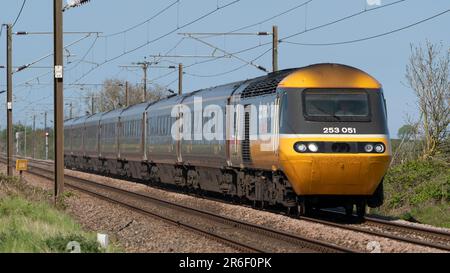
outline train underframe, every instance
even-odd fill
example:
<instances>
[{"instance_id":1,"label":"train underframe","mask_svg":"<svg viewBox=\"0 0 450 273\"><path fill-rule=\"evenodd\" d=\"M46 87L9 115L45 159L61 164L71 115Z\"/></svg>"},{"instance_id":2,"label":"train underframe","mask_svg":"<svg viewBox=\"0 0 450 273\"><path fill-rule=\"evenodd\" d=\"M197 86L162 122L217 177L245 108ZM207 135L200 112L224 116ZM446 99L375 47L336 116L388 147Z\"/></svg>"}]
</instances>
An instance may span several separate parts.
<instances>
[{"instance_id":1,"label":"train underframe","mask_svg":"<svg viewBox=\"0 0 450 273\"><path fill-rule=\"evenodd\" d=\"M286 208L288 214L307 215L312 214L313 209L343 207L348 216L353 215L355 207L358 217L364 217L367 206L374 208L381 206L384 200L383 191L383 183L380 184L375 193L371 196L331 195L318 195L298 196L294 191L285 175L280 171L275 172L263 170L226 168L208 168L184 165L158 164L150 162L140 162L80 156L65 156L65 164L67 168L87 172L118 178L129 179L148 185L168 185L173 186L179 190L201 194L219 194L223 197L232 199L241 203L250 203L256 208L262 208L270 206L281 206Z\"/></svg>"}]
</instances>

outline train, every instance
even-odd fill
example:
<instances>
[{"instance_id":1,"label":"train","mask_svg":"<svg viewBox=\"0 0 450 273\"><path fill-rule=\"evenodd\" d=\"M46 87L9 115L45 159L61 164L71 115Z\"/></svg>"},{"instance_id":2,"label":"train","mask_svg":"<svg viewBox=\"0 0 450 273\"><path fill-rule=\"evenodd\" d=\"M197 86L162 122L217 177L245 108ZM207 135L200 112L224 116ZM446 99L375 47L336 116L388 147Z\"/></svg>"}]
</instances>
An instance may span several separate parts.
<instances>
[{"instance_id":1,"label":"train","mask_svg":"<svg viewBox=\"0 0 450 273\"><path fill-rule=\"evenodd\" d=\"M342 207L348 215L364 217L367 207L375 208L384 204L383 179L388 169L392 154L388 128L386 103L382 86L376 79L360 69L342 64L322 63L303 67L278 71L257 78L249 79L180 95L172 95L161 100L133 105L128 107L66 120L64 124L64 161L67 168L127 179L139 180L147 184L161 184L193 192L209 193L250 203L257 207L276 206L284 207L301 215L307 215L316 209Z\"/></svg>"}]
</instances>

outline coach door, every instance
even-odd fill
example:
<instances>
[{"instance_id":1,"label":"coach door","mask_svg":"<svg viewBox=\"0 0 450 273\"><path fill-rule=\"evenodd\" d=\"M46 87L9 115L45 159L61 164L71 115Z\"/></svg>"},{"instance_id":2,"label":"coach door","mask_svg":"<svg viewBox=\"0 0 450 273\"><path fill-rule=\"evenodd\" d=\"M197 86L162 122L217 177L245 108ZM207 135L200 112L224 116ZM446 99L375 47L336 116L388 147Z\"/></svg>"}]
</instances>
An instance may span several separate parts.
<instances>
[{"instance_id":1,"label":"coach door","mask_svg":"<svg viewBox=\"0 0 450 273\"><path fill-rule=\"evenodd\" d=\"M184 130L184 128L182 128L184 124L180 122L184 121L183 120L183 116L182 105L178 105L179 109L177 115L177 124L179 124L178 130L176 130L177 134L176 145L176 151L177 155L178 163L182 163L181 144L182 146L182 130Z\"/></svg>"},{"instance_id":2,"label":"coach door","mask_svg":"<svg viewBox=\"0 0 450 273\"><path fill-rule=\"evenodd\" d=\"M148 159L147 156L147 136L146 138L147 130L147 113L145 110L143 114L142 113L141 130L141 155L143 155L142 159L145 161Z\"/></svg>"}]
</instances>

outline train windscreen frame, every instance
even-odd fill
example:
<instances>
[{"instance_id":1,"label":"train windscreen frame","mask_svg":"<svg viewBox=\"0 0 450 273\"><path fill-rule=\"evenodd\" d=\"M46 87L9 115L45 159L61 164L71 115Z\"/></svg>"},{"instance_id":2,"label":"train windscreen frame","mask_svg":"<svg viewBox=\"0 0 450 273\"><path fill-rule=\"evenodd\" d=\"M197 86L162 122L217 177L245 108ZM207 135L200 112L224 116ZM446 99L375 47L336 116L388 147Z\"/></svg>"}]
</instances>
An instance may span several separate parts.
<instances>
[{"instance_id":1,"label":"train windscreen frame","mask_svg":"<svg viewBox=\"0 0 450 273\"><path fill-rule=\"evenodd\" d=\"M367 91L363 89L305 89L302 96L303 106L303 112L305 119L309 121L332 122L347 122L351 121L360 122L371 122L371 117L370 100Z\"/></svg>"}]
</instances>

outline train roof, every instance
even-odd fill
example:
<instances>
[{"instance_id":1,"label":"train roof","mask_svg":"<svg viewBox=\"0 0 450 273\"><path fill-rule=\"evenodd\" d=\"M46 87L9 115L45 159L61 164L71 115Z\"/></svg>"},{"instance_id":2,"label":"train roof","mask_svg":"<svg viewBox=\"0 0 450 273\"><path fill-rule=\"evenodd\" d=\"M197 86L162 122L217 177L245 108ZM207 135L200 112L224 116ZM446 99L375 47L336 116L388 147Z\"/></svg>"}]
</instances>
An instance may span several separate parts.
<instances>
[{"instance_id":1,"label":"train roof","mask_svg":"<svg viewBox=\"0 0 450 273\"><path fill-rule=\"evenodd\" d=\"M104 113L96 113L96 114L88 116L88 117L85 122L87 123L98 122L99 122L102 117Z\"/></svg>"},{"instance_id":2,"label":"train roof","mask_svg":"<svg viewBox=\"0 0 450 273\"><path fill-rule=\"evenodd\" d=\"M105 120L106 120L112 119L119 118L121 114L124 110L123 108L119 109L112 110L108 112L103 113L102 117L101 118L101 122Z\"/></svg>"},{"instance_id":3,"label":"train roof","mask_svg":"<svg viewBox=\"0 0 450 273\"><path fill-rule=\"evenodd\" d=\"M152 103L146 102L144 103L143 103L132 105L128 107L123 110L120 116L123 117L139 115L142 115L145 111Z\"/></svg>"},{"instance_id":4,"label":"train roof","mask_svg":"<svg viewBox=\"0 0 450 273\"><path fill-rule=\"evenodd\" d=\"M191 97L198 95L207 95L209 92L220 93L239 96L244 99L276 93L277 88L355 88L378 89L383 87L376 79L365 72L357 68L345 65L332 63L320 63L304 67L282 70L259 77L198 90L178 96L173 95L151 103L147 102L128 107L97 114L92 116L80 117L89 121L116 118L122 115L133 115L149 110L159 109L186 101ZM65 122L65 125L75 125L82 121L78 119L73 119Z\"/></svg>"},{"instance_id":5,"label":"train roof","mask_svg":"<svg viewBox=\"0 0 450 273\"><path fill-rule=\"evenodd\" d=\"M151 103L147 109L147 111L153 111L159 109L168 107L172 107L174 105L181 103L184 97L185 96L171 96Z\"/></svg>"},{"instance_id":6,"label":"train roof","mask_svg":"<svg viewBox=\"0 0 450 273\"><path fill-rule=\"evenodd\" d=\"M223 98L227 98L231 96L237 89L246 83L246 81L240 81L242 82L237 82L206 89L198 90L194 92L187 94L183 97L183 103L191 102L193 101L195 96L203 97L205 102L208 98L208 95L213 91L214 91L213 95L214 99Z\"/></svg>"},{"instance_id":7,"label":"train roof","mask_svg":"<svg viewBox=\"0 0 450 273\"><path fill-rule=\"evenodd\" d=\"M73 124L74 120L73 118L71 119L66 119L64 122L64 126L71 126Z\"/></svg>"},{"instance_id":8,"label":"train roof","mask_svg":"<svg viewBox=\"0 0 450 273\"><path fill-rule=\"evenodd\" d=\"M357 68L340 64L326 63L322 63L296 69L290 73L283 79L279 83L278 87L283 88L354 88L377 89L383 88L382 86L376 79L365 72Z\"/></svg>"},{"instance_id":9,"label":"train roof","mask_svg":"<svg viewBox=\"0 0 450 273\"><path fill-rule=\"evenodd\" d=\"M89 116L81 116L83 117L79 117L72 119L72 121L70 125L73 126L79 126L84 125L84 124L86 120Z\"/></svg>"}]
</instances>

